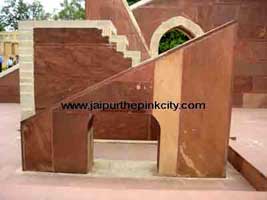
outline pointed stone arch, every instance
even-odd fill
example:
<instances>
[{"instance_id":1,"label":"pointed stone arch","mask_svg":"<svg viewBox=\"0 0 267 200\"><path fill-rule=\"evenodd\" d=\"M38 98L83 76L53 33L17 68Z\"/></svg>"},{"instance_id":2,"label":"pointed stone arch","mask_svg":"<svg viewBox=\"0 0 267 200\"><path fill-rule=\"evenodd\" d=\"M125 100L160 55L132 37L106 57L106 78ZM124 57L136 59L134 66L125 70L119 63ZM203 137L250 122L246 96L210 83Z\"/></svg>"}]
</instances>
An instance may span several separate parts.
<instances>
[{"instance_id":1,"label":"pointed stone arch","mask_svg":"<svg viewBox=\"0 0 267 200\"><path fill-rule=\"evenodd\" d=\"M177 28L187 35L191 37L191 38L198 37L204 34L204 32L202 28L197 24L189 19L186 18L181 16L176 16L178 17L173 17L163 22L154 32L151 39L150 46L150 54L153 58L154 57L158 56L158 52L160 40L165 33L172 29Z\"/></svg>"}]
</instances>

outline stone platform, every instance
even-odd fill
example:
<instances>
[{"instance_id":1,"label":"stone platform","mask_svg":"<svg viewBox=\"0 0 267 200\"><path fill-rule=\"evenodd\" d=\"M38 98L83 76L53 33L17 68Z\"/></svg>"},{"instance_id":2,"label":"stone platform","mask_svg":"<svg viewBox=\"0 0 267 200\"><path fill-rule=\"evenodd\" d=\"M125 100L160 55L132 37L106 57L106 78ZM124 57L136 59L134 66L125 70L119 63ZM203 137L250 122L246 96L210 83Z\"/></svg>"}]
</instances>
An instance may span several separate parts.
<instances>
[{"instance_id":1,"label":"stone platform","mask_svg":"<svg viewBox=\"0 0 267 200\"><path fill-rule=\"evenodd\" d=\"M177 199L177 197L183 197L183 199L192 199L197 198L204 199L212 197L214 199L231 199L235 198L246 199L267 199L267 193L257 192L229 163L227 169L227 179L199 179L158 177L153 171L156 166L156 143L145 143L117 142L95 141L95 156L96 160L93 173L85 175L59 174L28 172L21 172L20 143L19 123L20 119L20 108L18 104L0 104L0 153L1 157L0 162L0 200L20 199L24 198L31 199L68 199L126 199L140 199L141 197L152 199ZM266 175L266 151L267 134L263 134L266 129L267 110L243 109L233 109L232 128L231 134L237 139L230 142L231 148L236 152L240 153L244 159L253 165L259 171ZM113 172L109 174L107 172L107 168ZM118 175L121 177L114 177Z\"/></svg>"},{"instance_id":2,"label":"stone platform","mask_svg":"<svg viewBox=\"0 0 267 200\"><path fill-rule=\"evenodd\" d=\"M267 136L266 132L267 128L267 109L234 109L232 117L231 134L233 140L230 140L229 154L228 159L241 174L258 190L263 191L267 191Z\"/></svg>"}]
</instances>

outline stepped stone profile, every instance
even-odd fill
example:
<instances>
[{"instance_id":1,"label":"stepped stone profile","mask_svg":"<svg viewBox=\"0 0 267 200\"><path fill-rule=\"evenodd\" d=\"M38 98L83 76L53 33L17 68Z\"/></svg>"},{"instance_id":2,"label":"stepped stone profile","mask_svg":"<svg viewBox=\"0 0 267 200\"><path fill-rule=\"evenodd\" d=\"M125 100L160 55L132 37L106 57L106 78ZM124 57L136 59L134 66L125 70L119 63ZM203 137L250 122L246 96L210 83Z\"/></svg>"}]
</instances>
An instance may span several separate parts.
<instances>
[{"instance_id":1,"label":"stepped stone profile","mask_svg":"<svg viewBox=\"0 0 267 200\"><path fill-rule=\"evenodd\" d=\"M265 64L266 54L257 54L258 49L263 49L261 41L266 39L265 34L258 34L256 21L267 18L264 12L251 9L250 2L245 2L241 8L239 2L229 4L219 1L203 1L202 5L195 1L171 0L144 0L130 7L125 0L86 0L86 20L78 21L29 21L19 22L18 40L19 44L20 64L0 75L0 95L5 91L8 95L0 101L12 102L11 98L21 102L21 133L23 170L30 171L85 173L92 171L94 163L94 139L135 140L154 140L158 143L157 162L157 173L162 176L201 177L225 177L225 173L229 136L232 105L264 107L266 98ZM112 103L122 101L134 103L147 102L201 102L207 104L204 110L166 110L148 109L134 110L130 109L98 110L65 110L60 106L64 103L87 102L103 102ZM164 34L173 29L178 29L190 37L189 41L166 52L159 55L158 51L160 40ZM255 33L247 31L248 25L254 27ZM248 23L246 20L246 15L255 15ZM254 6L267 5L256 0ZM13 81L13 85L5 88L7 81ZM229 5L234 9L223 9ZM257 68L254 72L249 65Z\"/></svg>"},{"instance_id":2,"label":"stepped stone profile","mask_svg":"<svg viewBox=\"0 0 267 200\"><path fill-rule=\"evenodd\" d=\"M267 0L85 0L84 8L80 7L85 13L83 20L43 20L18 21L18 30L11 32L0 32L0 59L4 64L0 74L0 139L1 143L0 178L0 199L79 199L123 199L125 194L127 200L144 198L153 200L162 199L208 199L212 196L219 200L238 199L267 200L267 194L267 36ZM12 65L12 57L16 57Z\"/></svg>"},{"instance_id":3,"label":"stepped stone profile","mask_svg":"<svg viewBox=\"0 0 267 200\"><path fill-rule=\"evenodd\" d=\"M19 23L21 60L20 71L20 95L22 111L21 131L23 170L36 171L78 173L87 173L91 171L94 162L93 149L93 138L147 140L158 140L158 174L162 176L205 177L225 177L225 172L230 126L234 46L236 39L237 25L234 21L225 23L209 30L203 28L192 20L181 16L172 17L169 21L160 26L155 35L151 31L151 36L157 38L164 32L177 26L192 36L190 41L161 55L153 54L153 50L158 44L147 45L147 36L126 1L96 1L88 0L86 5L87 9L87 20L81 21L60 21L56 22L44 21L23 22ZM156 110L152 109L142 110L118 109L101 111L79 110L62 110L61 103L88 102L118 102L125 101L134 103L143 102L205 102L208 108L202 110L180 110L175 112L171 110ZM215 162L209 162L212 156Z\"/></svg>"}]
</instances>

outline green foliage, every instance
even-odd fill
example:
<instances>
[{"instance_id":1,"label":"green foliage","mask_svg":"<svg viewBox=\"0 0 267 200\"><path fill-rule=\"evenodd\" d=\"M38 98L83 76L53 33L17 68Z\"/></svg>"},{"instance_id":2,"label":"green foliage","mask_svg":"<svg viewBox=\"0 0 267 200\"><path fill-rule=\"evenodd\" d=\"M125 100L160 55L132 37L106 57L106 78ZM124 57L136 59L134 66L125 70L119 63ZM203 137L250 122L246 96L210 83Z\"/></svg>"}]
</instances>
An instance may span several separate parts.
<instances>
[{"instance_id":1,"label":"green foliage","mask_svg":"<svg viewBox=\"0 0 267 200\"><path fill-rule=\"evenodd\" d=\"M22 0L6 0L5 2L5 6L2 8L0 16L0 27L4 27L4 29L17 30L18 28L18 21L23 20L44 20L48 18L49 16L47 13L46 14L42 5L38 0L33 0L35 1L31 4L27 4Z\"/></svg>"},{"instance_id":2,"label":"green foliage","mask_svg":"<svg viewBox=\"0 0 267 200\"><path fill-rule=\"evenodd\" d=\"M185 34L180 31L176 29L174 29L169 31L163 35L160 41L159 50L159 54L160 54L177 46L184 43L185 42L189 40L189 37L185 35Z\"/></svg>"},{"instance_id":3,"label":"green foliage","mask_svg":"<svg viewBox=\"0 0 267 200\"><path fill-rule=\"evenodd\" d=\"M27 10L27 4L24 3L23 0L9 0L5 1L6 5L2 8L0 17L1 25L6 28L7 27L13 30L18 28L18 21L21 20L25 20L29 18L29 16Z\"/></svg>"},{"instance_id":4,"label":"green foliage","mask_svg":"<svg viewBox=\"0 0 267 200\"><path fill-rule=\"evenodd\" d=\"M30 19L39 20L45 20L49 18L51 14L50 13L46 13L43 6L40 1L36 0L34 0L32 4L29 5L29 9L28 11L30 14Z\"/></svg>"},{"instance_id":5,"label":"green foliage","mask_svg":"<svg viewBox=\"0 0 267 200\"><path fill-rule=\"evenodd\" d=\"M80 20L85 19L85 7L84 9L85 0L65 0L59 5L61 5L61 9L55 16L54 14L54 19L56 20L60 19L65 20Z\"/></svg>"},{"instance_id":6,"label":"green foliage","mask_svg":"<svg viewBox=\"0 0 267 200\"><path fill-rule=\"evenodd\" d=\"M127 0L128 4L131 5L141 0Z\"/></svg>"},{"instance_id":7,"label":"green foliage","mask_svg":"<svg viewBox=\"0 0 267 200\"><path fill-rule=\"evenodd\" d=\"M5 30L4 26L0 23L0 32L2 31L6 31Z\"/></svg>"}]
</instances>

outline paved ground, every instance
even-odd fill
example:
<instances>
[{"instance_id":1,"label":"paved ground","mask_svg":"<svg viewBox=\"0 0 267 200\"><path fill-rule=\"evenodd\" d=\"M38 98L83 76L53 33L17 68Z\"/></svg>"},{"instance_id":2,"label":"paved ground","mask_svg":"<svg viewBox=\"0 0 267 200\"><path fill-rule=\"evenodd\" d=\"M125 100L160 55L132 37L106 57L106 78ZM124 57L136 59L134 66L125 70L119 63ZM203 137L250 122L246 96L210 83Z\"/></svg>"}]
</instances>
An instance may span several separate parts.
<instances>
[{"instance_id":1,"label":"paved ground","mask_svg":"<svg viewBox=\"0 0 267 200\"><path fill-rule=\"evenodd\" d=\"M267 177L267 109L234 109L232 116L231 135L236 137L236 140L230 140L230 146L243 157L248 161L256 168L260 171Z\"/></svg>"},{"instance_id":2,"label":"paved ground","mask_svg":"<svg viewBox=\"0 0 267 200\"><path fill-rule=\"evenodd\" d=\"M115 199L138 199L142 198L157 199L176 199L180 197L184 199L193 199L197 198L210 199L258 199L267 200L267 193L253 192L253 188L228 164L228 178L223 180L221 179L191 179L165 178L153 179L149 178L141 179L132 178L127 177L119 178L84 175L51 174L47 173L25 173L20 171L20 158L19 117L19 105L13 104L0 104L0 153L1 157L0 162L0 200L21 199ZM139 162L153 165L153 161L155 157L155 145L151 144L147 145L140 144L134 147L137 151L133 149L133 146L128 144L110 144L96 143L96 158L117 160L121 161L128 159L130 163L138 157L139 161L134 162ZM241 138L238 134L238 125L235 125L235 120L243 120L242 124L253 115L254 121L250 123L255 129L246 127L242 132L250 130L257 130L256 133L260 133L259 123L263 123L267 115L267 111L260 111L259 114L248 112L246 118L241 115L243 111L239 110L235 110L233 120L233 129L237 139L234 145L241 148L246 149L243 141L252 141L256 149L264 150L264 146L260 143L266 134L251 138L247 140ZM265 152L257 151L257 159L253 158L256 165L260 159L262 168L267 165L263 160L267 158ZM124 149L124 154L119 154L122 148ZM248 156L256 156L249 153ZM249 146L252 151L255 149ZM108 153L113 151L113 154ZM129 164L123 163L127 166ZM266 129L266 127L260 126Z\"/></svg>"},{"instance_id":3,"label":"paved ground","mask_svg":"<svg viewBox=\"0 0 267 200\"><path fill-rule=\"evenodd\" d=\"M151 190L138 190L125 188L120 190L108 189L81 188L77 187L61 187L63 186L55 187L40 186L36 186L15 186L11 188L6 186L2 187L1 190L3 191L0 195L0 200L20 200L24 199L31 200L94 200L150 200L179 200L177 199L186 200L251 200L267 200L267 193L254 192L220 191L189 191ZM10 190L15 191L10 193Z\"/></svg>"}]
</instances>

